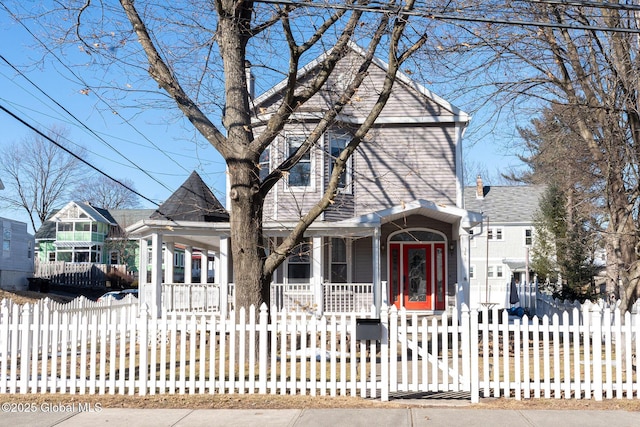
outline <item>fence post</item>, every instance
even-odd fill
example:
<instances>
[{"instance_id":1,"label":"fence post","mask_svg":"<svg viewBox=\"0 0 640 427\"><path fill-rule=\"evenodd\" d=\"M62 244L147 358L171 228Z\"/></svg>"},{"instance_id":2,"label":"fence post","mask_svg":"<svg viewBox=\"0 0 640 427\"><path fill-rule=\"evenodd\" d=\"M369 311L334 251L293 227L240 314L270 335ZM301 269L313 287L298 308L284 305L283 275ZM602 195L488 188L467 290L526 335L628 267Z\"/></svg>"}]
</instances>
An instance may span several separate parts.
<instances>
[{"instance_id":1,"label":"fence post","mask_svg":"<svg viewBox=\"0 0 640 427\"><path fill-rule=\"evenodd\" d=\"M471 311L467 305L463 304L461 308L462 312L461 319L461 334L462 346L463 368L463 376L465 383L462 388L471 392L471 399L472 403L479 403L479 387L478 374L479 370L478 361L478 343L477 339L478 333L478 314L477 310Z\"/></svg>"},{"instance_id":2,"label":"fence post","mask_svg":"<svg viewBox=\"0 0 640 427\"><path fill-rule=\"evenodd\" d=\"M593 328L592 342L593 358L593 376L594 386L593 394L596 401L601 401L603 398L603 384L602 345L602 307L595 303L592 310Z\"/></svg>"},{"instance_id":3,"label":"fence post","mask_svg":"<svg viewBox=\"0 0 640 427\"><path fill-rule=\"evenodd\" d=\"M30 337L30 333L32 320L31 315L31 305L27 303L22 306L22 310L20 322L21 324L21 341L19 350L20 358L20 377L19 388L21 394L26 394L28 385L29 373L29 366L30 346L31 342ZM16 355L18 352L14 352Z\"/></svg>"},{"instance_id":4,"label":"fence post","mask_svg":"<svg viewBox=\"0 0 640 427\"><path fill-rule=\"evenodd\" d=\"M264 302L260 307L258 330L259 330L259 347L258 351L259 357L258 365L259 363L258 388L259 394L267 394L267 383L268 379L267 375L269 346L268 344L269 340L268 329L268 307Z\"/></svg>"},{"instance_id":5,"label":"fence post","mask_svg":"<svg viewBox=\"0 0 640 427\"><path fill-rule=\"evenodd\" d=\"M380 314L381 326L381 364L380 368L381 370L380 374L381 384L381 401L389 401L389 365L390 361L389 354L389 307L385 302L381 308Z\"/></svg>"}]
</instances>

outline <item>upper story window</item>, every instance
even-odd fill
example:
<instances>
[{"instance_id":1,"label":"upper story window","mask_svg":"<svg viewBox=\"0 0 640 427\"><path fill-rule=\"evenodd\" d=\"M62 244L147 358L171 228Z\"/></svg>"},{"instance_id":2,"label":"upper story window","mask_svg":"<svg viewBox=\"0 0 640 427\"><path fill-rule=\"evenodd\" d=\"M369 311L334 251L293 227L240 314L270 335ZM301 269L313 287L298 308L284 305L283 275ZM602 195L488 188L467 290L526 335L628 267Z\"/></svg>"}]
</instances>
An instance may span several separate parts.
<instances>
[{"instance_id":1,"label":"upper story window","mask_svg":"<svg viewBox=\"0 0 640 427\"><path fill-rule=\"evenodd\" d=\"M532 244L533 234L533 230L531 229L525 229L525 246L531 246Z\"/></svg>"},{"instance_id":2,"label":"upper story window","mask_svg":"<svg viewBox=\"0 0 640 427\"><path fill-rule=\"evenodd\" d=\"M58 231L73 231L73 223L65 222L59 222L57 227Z\"/></svg>"},{"instance_id":3,"label":"upper story window","mask_svg":"<svg viewBox=\"0 0 640 427\"><path fill-rule=\"evenodd\" d=\"M489 240L498 240L502 241L503 239L503 229L501 228L495 227L493 228L489 228L487 234Z\"/></svg>"},{"instance_id":4,"label":"upper story window","mask_svg":"<svg viewBox=\"0 0 640 427\"><path fill-rule=\"evenodd\" d=\"M297 164L289 170L287 185L291 188L307 188L312 186L312 164L311 149L308 152L304 154ZM293 155L304 142L306 138L300 135L289 135L286 137L287 153L288 156Z\"/></svg>"},{"instance_id":5,"label":"upper story window","mask_svg":"<svg viewBox=\"0 0 640 427\"><path fill-rule=\"evenodd\" d=\"M348 144L351 138L349 135L344 134L336 135L335 134L330 136L330 153L329 172L329 176L331 175L336 159ZM352 161L352 157L350 157L347 162L346 169L341 175L338 184L338 188L341 192L350 193L351 191Z\"/></svg>"},{"instance_id":6,"label":"upper story window","mask_svg":"<svg viewBox=\"0 0 640 427\"><path fill-rule=\"evenodd\" d=\"M259 161L259 177L262 182L268 175L270 171L270 148L268 147L261 153Z\"/></svg>"}]
</instances>

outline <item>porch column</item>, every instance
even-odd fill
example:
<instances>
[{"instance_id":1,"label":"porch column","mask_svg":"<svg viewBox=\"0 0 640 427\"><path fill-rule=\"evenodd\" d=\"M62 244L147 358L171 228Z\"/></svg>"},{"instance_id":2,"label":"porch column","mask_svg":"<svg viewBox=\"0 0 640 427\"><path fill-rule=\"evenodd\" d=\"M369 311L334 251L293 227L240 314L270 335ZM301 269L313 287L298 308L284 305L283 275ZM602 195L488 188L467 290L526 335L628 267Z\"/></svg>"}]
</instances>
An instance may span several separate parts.
<instances>
[{"instance_id":1,"label":"porch column","mask_svg":"<svg viewBox=\"0 0 640 427\"><path fill-rule=\"evenodd\" d=\"M207 283L208 273L208 250L206 249L202 249L201 252L201 269L200 282L201 284L205 284Z\"/></svg>"},{"instance_id":2,"label":"porch column","mask_svg":"<svg viewBox=\"0 0 640 427\"><path fill-rule=\"evenodd\" d=\"M157 233L152 233L152 243L151 288L151 301L149 301L149 312L151 316L161 317L162 303L162 281L163 277L162 272L162 247L163 243L161 234Z\"/></svg>"},{"instance_id":3,"label":"porch column","mask_svg":"<svg viewBox=\"0 0 640 427\"><path fill-rule=\"evenodd\" d=\"M229 242L229 237L220 237L220 250L219 255L220 271L215 273L218 278L219 288L219 299L221 318L226 319L228 312L228 303L229 305L228 296L228 284L229 276L228 272L229 264L228 260Z\"/></svg>"},{"instance_id":4,"label":"porch column","mask_svg":"<svg viewBox=\"0 0 640 427\"><path fill-rule=\"evenodd\" d=\"M317 306L317 314L320 315L324 312L323 301L323 252L323 240L322 236L315 236L312 240L312 261L311 284L314 290L314 299Z\"/></svg>"},{"instance_id":5,"label":"porch column","mask_svg":"<svg viewBox=\"0 0 640 427\"><path fill-rule=\"evenodd\" d=\"M219 252L214 252L213 255L214 259L213 263L214 277L214 283L219 283L220 265L220 257Z\"/></svg>"},{"instance_id":6,"label":"porch column","mask_svg":"<svg viewBox=\"0 0 640 427\"><path fill-rule=\"evenodd\" d=\"M380 227L375 227L373 231L372 242L372 258L373 270L372 274L373 284L373 299L375 307L376 316L379 317L380 315L382 300L382 292L380 280L381 273L380 266L380 252L381 248L380 241Z\"/></svg>"},{"instance_id":7,"label":"porch column","mask_svg":"<svg viewBox=\"0 0 640 427\"><path fill-rule=\"evenodd\" d=\"M175 244L172 242L165 242L165 268L164 283L174 283L174 262Z\"/></svg>"},{"instance_id":8,"label":"porch column","mask_svg":"<svg viewBox=\"0 0 640 427\"><path fill-rule=\"evenodd\" d=\"M469 276L470 272L471 242L470 235L466 231L461 229L459 233L459 241L458 250L456 254L458 261L459 259L458 276L459 280L458 280L456 292L456 308L459 317L464 303L470 310L470 280Z\"/></svg>"},{"instance_id":9,"label":"porch column","mask_svg":"<svg viewBox=\"0 0 640 427\"><path fill-rule=\"evenodd\" d=\"M185 249L184 273L185 274L184 279L184 283L187 284L191 284L192 282L192 256L193 250L192 246L186 246Z\"/></svg>"},{"instance_id":10,"label":"porch column","mask_svg":"<svg viewBox=\"0 0 640 427\"><path fill-rule=\"evenodd\" d=\"M145 304L149 305L146 297L146 293L149 285L147 282L148 264L148 242L146 238L147 237L139 239L139 256L138 277L139 299L139 305Z\"/></svg>"}]
</instances>

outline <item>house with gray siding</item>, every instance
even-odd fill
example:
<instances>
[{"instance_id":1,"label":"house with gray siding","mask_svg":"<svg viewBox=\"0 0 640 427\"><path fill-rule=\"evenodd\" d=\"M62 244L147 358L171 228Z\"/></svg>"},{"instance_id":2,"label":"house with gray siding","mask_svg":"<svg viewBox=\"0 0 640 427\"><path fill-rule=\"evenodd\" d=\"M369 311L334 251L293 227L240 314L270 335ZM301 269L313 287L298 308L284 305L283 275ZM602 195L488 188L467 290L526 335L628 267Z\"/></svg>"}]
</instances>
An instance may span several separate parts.
<instances>
[{"instance_id":1,"label":"house with gray siding","mask_svg":"<svg viewBox=\"0 0 640 427\"><path fill-rule=\"evenodd\" d=\"M27 224L18 221L0 217L0 236L1 240L0 257L0 289L15 290L25 290L28 286L28 278L33 275L34 265L34 237L27 230Z\"/></svg>"},{"instance_id":2,"label":"house with gray siding","mask_svg":"<svg viewBox=\"0 0 640 427\"><path fill-rule=\"evenodd\" d=\"M481 214L465 209L462 158L462 137L470 119L468 115L400 72L390 99L373 127L349 161L334 202L306 231L305 240L278 269L273 278L273 303L286 305L286 300L305 301L296 308L323 313L359 309L361 304L392 305L421 313L438 313L469 301L469 265L460 248L466 247L470 229L482 222ZM271 189L264 202L264 236L275 247L304 213L317 202L326 189L335 156L347 144L375 101L388 67L382 60L376 60L352 103L347 105L316 146ZM187 241L215 252L221 274L216 278L223 290L233 285L233 262L230 258L229 224L158 220L141 221L127 230L152 245L152 263L160 263L159 249L165 241ZM354 65L364 51L353 45L323 89L292 116L290 122L261 157L261 175L265 176L298 148L321 119L328 102L354 74ZM286 82L282 82L251 101L255 108L254 133L260 135L267 120L280 107ZM141 284L153 290L149 292L150 303L160 307L159 290L165 284L157 267L150 283ZM301 81L312 78L322 57L298 72Z\"/></svg>"},{"instance_id":3,"label":"house with gray siding","mask_svg":"<svg viewBox=\"0 0 640 427\"><path fill-rule=\"evenodd\" d=\"M470 230L471 236L468 247L463 249L464 254L468 257L470 269L470 305L475 308L484 305L492 307L507 308L518 305L534 313L536 288L535 272L530 268L530 254L535 238L535 216L546 186L527 185L517 186L486 186L479 176L475 187L468 187L465 192L465 207L483 213L483 223ZM518 303L511 299L513 289L518 295Z\"/></svg>"}]
</instances>

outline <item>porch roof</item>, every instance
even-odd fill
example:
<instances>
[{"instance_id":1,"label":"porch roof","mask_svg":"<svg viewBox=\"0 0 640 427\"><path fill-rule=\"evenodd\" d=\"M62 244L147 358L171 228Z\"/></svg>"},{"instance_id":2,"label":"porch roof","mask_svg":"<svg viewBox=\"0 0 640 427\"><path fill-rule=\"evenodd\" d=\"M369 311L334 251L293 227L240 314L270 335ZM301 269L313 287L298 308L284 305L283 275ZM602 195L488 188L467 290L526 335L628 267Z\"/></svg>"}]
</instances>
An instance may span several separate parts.
<instances>
[{"instance_id":1,"label":"porch roof","mask_svg":"<svg viewBox=\"0 0 640 427\"><path fill-rule=\"evenodd\" d=\"M463 228L471 228L482 223L482 213L475 212L452 206L438 204L427 200L419 199L413 201L354 218L349 222L355 222L372 226L383 224L415 214L421 215L454 225L458 220Z\"/></svg>"},{"instance_id":2,"label":"porch roof","mask_svg":"<svg viewBox=\"0 0 640 427\"><path fill-rule=\"evenodd\" d=\"M408 203L357 217L335 222L314 221L305 232L305 236L321 236L370 235L371 229L386 223L414 214L421 215L451 224L459 222L463 228L470 228L482 222L482 214L451 206L447 206L424 200L416 200ZM215 249L219 248L221 238L230 237L230 222L224 222L176 221L155 219L145 219L137 222L126 229L130 236L134 238L142 238L147 237L154 233L162 234L164 241L186 244L200 248ZM294 221L266 221L263 225L264 233L269 236L286 236L298 223Z\"/></svg>"},{"instance_id":3,"label":"porch roof","mask_svg":"<svg viewBox=\"0 0 640 427\"><path fill-rule=\"evenodd\" d=\"M137 222L126 228L129 237L136 238L145 238L150 236L155 233L161 234L164 242L173 242L191 246L202 249L219 249L220 245L220 238L229 236L229 222L223 222L178 221L160 219L146 219Z\"/></svg>"},{"instance_id":4,"label":"porch roof","mask_svg":"<svg viewBox=\"0 0 640 427\"><path fill-rule=\"evenodd\" d=\"M143 238L148 237L157 232L163 236L163 241L185 244L200 248L217 249L220 245L220 238L230 237L230 222L219 222L215 223L194 221L178 221L151 219L144 219L126 228L126 232L133 238ZM338 222L329 222L317 221L311 224L304 234L307 236L335 236L356 235L369 235L375 224L360 223L352 219ZM262 225L266 236L287 236L298 223L285 221L271 222L267 221Z\"/></svg>"}]
</instances>

